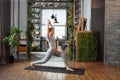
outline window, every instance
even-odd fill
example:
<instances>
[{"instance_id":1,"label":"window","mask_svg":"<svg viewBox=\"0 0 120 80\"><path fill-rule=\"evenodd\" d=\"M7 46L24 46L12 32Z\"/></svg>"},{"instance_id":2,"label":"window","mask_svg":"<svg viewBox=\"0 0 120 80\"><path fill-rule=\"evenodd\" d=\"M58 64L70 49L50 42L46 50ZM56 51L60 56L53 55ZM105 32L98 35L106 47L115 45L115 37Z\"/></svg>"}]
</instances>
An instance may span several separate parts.
<instances>
[{"instance_id":1,"label":"window","mask_svg":"<svg viewBox=\"0 0 120 80\"><path fill-rule=\"evenodd\" d=\"M42 9L42 22L41 20L42 24L41 31L41 35L42 37L46 37L47 31L47 27L48 19L50 19L52 23L53 27L54 25L55 31L55 39L57 37L61 39L65 39L66 37L66 31L67 33L66 28L66 9ZM60 23L54 23L54 19L51 19L52 14L53 15L57 17L57 21Z\"/></svg>"}]
</instances>

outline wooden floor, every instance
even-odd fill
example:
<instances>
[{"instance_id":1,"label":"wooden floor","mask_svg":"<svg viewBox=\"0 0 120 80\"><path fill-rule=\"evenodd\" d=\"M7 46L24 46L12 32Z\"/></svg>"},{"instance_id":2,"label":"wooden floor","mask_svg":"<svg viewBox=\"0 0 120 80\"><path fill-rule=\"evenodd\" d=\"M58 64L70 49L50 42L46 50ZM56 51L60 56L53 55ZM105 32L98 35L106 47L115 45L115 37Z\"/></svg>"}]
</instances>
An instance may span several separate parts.
<instances>
[{"instance_id":1,"label":"wooden floor","mask_svg":"<svg viewBox=\"0 0 120 80\"><path fill-rule=\"evenodd\" d=\"M23 69L30 65L28 64L31 62L27 61L19 61L21 62L16 62L12 64L4 65L0 65L0 80L120 80L120 67L118 66L113 66L105 65L101 62L73 62L69 62L70 66L76 68L84 68L85 70L85 71L84 75L80 75L66 74L59 73L45 72L39 71L25 70ZM63 66L63 63L58 61L58 62L53 61L55 62L50 61L52 62L48 62L45 64L43 65L49 66L47 65L52 66Z\"/></svg>"}]
</instances>

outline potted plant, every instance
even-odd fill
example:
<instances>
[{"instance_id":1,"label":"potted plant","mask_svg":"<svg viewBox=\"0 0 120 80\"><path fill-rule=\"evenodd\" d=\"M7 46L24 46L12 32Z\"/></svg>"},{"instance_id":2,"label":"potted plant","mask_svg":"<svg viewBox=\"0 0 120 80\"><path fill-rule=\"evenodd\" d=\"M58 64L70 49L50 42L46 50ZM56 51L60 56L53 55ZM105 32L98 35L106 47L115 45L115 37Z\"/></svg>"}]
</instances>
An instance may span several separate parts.
<instances>
[{"instance_id":1,"label":"potted plant","mask_svg":"<svg viewBox=\"0 0 120 80\"><path fill-rule=\"evenodd\" d=\"M8 44L10 47L10 54L9 59L10 63L13 63L14 59L14 55L13 55L15 52L17 44L18 46L18 42L19 32L20 32L18 28L14 26L13 26L11 27L10 28L11 32L9 36L4 37L3 40L4 42L8 43Z\"/></svg>"}]
</instances>

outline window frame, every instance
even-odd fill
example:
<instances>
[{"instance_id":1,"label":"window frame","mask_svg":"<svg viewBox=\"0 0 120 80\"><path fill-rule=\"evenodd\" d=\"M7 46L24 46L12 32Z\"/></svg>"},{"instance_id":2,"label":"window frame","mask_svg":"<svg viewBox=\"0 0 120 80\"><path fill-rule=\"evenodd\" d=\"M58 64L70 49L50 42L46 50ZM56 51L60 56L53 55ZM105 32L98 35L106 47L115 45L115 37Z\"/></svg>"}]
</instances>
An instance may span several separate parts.
<instances>
[{"instance_id":1,"label":"window frame","mask_svg":"<svg viewBox=\"0 0 120 80\"><path fill-rule=\"evenodd\" d=\"M42 38L43 39L47 39L45 37L47 36L43 36L42 33L42 28L43 26L47 26L47 24L43 24L42 22L43 16L43 12L42 11L45 10L55 10L53 11L58 10L65 10L66 14L66 19L65 17L66 21L65 24L59 25L54 25L54 24L52 25L57 27L60 26L65 27L65 38L58 38L61 40L66 40L67 38L67 9L41 9L41 16L42 16L41 19L41 24L40 35ZM55 37L56 39L57 37L57 36ZM54 35L55 35L55 34L54 33ZM60 36L58 36L58 37L59 37Z\"/></svg>"}]
</instances>

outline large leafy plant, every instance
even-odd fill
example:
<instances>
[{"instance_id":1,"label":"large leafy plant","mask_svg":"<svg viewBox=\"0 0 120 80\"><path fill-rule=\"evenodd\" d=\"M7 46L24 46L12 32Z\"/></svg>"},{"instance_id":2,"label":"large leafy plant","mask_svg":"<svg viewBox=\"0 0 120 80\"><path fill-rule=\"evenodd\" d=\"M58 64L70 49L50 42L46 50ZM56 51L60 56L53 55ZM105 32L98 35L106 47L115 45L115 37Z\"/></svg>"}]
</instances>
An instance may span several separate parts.
<instances>
[{"instance_id":1,"label":"large leafy plant","mask_svg":"<svg viewBox=\"0 0 120 80\"><path fill-rule=\"evenodd\" d=\"M8 43L9 47L10 45L11 51L11 55L13 52L14 50L15 52L15 48L19 43L18 42L19 32L20 32L18 28L14 26L12 26L11 28L10 26L10 31L11 31L10 35L3 38L3 41L7 43Z\"/></svg>"}]
</instances>

